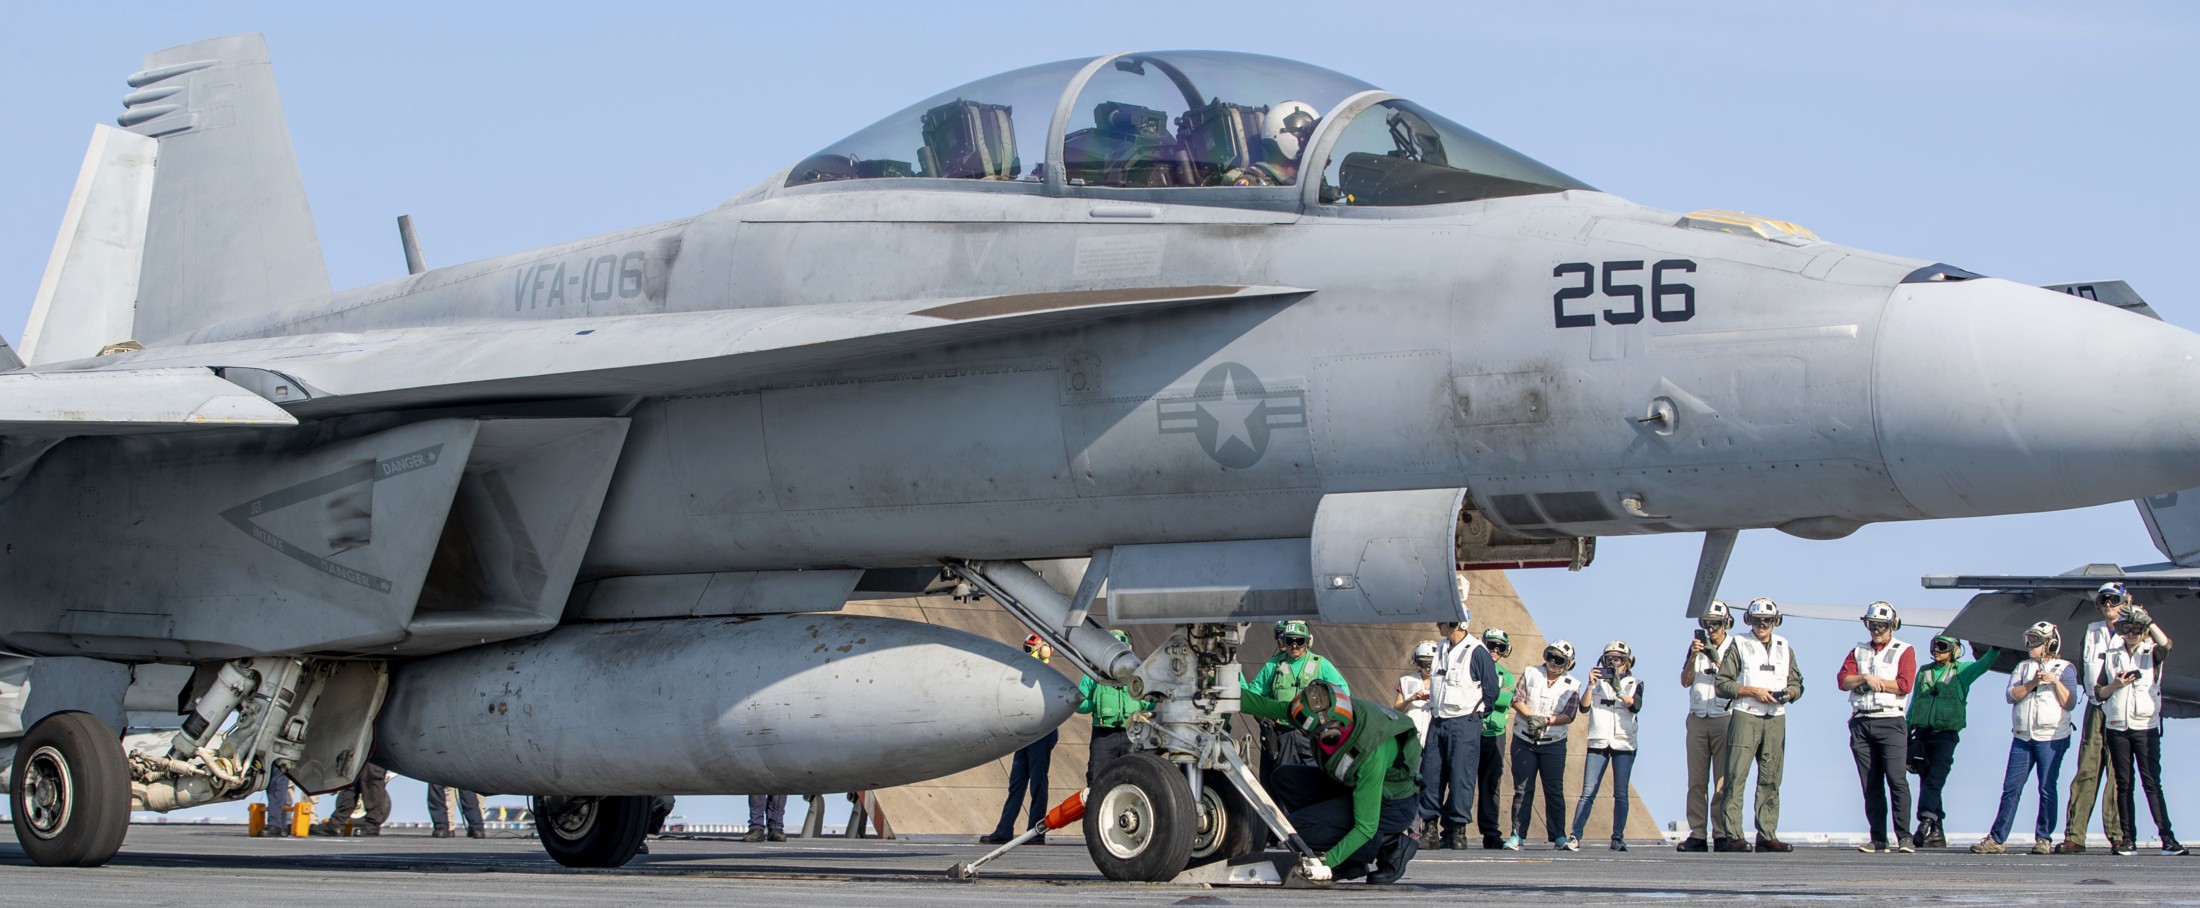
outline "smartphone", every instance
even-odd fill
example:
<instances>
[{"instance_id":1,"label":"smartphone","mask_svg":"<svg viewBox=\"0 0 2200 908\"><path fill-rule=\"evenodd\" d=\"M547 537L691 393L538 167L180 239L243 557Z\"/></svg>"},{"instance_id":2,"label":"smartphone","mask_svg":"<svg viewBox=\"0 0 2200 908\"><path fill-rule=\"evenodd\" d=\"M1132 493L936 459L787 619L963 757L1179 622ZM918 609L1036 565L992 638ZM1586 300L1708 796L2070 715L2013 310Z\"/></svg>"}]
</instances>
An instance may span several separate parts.
<instances>
[{"instance_id":1,"label":"smartphone","mask_svg":"<svg viewBox=\"0 0 2200 908\"><path fill-rule=\"evenodd\" d=\"M1693 633L1694 639L1698 642L1708 645L1708 634L1703 628L1696 628Z\"/></svg>"}]
</instances>

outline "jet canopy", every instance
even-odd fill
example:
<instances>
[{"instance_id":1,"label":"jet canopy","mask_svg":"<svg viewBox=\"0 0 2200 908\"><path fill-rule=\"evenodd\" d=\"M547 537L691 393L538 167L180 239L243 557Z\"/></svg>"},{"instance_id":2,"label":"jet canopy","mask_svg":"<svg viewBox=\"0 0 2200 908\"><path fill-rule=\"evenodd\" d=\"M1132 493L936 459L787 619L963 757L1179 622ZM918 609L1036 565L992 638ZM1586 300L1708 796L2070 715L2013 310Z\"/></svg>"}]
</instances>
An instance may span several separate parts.
<instances>
[{"instance_id":1,"label":"jet canopy","mask_svg":"<svg viewBox=\"0 0 2200 908\"><path fill-rule=\"evenodd\" d=\"M1221 202L1266 187L1297 187L1318 176L1317 205L1413 206L1590 188L1585 184L1418 106L1353 78L1312 65L1267 56L1217 51L1168 51L1046 63L985 78L924 99L802 160L788 175L786 187L866 180L947 180L988 182L996 189L1065 195L1120 195L1123 190L1212 190L1217 194L1170 192L1176 199ZM1318 155L1318 173L1305 172ZM1297 196L1297 189L1265 194Z\"/></svg>"}]
</instances>

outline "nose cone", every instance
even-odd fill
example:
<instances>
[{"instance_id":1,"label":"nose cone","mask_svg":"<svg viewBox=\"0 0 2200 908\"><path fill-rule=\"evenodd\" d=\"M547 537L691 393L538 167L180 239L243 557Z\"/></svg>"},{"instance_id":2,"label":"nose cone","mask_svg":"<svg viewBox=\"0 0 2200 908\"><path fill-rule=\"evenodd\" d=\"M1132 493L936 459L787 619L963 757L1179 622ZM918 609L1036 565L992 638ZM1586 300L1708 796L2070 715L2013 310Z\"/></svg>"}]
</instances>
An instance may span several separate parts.
<instances>
[{"instance_id":1,"label":"nose cone","mask_svg":"<svg viewBox=\"0 0 2200 908\"><path fill-rule=\"evenodd\" d=\"M1900 285L1890 299L1876 354L1874 394L1882 452L1897 490L1915 507L1933 518L2051 511L2136 498L2200 485L2200 339L2200 335L2098 303L1999 279Z\"/></svg>"}]
</instances>

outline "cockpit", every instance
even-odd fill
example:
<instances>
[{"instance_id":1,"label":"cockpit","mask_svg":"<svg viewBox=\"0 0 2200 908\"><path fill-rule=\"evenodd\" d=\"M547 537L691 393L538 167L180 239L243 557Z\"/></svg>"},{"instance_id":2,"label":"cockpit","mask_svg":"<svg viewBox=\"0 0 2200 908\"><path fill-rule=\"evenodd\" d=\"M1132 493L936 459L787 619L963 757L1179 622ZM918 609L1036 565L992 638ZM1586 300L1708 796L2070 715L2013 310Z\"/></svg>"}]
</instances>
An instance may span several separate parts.
<instances>
[{"instance_id":1,"label":"cockpit","mask_svg":"<svg viewBox=\"0 0 2200 908\"><path fill-rule=\"evenodd\" d=\"M1206 51L1133 53L1043 64L982 79L925 99L810 156L793 168L784 185L794 187L858 180L957 180L1015 184L1037 194L1117 196L1125 190L1254 190L1319 183L1311 202L1337 206L1415 206L1557 192L1591 187L1421 107L1347 76L1303 63L1252 54ZM1229 204L1229 196L1171 192L1174 199Z\"/></svg>"}]
</instances>

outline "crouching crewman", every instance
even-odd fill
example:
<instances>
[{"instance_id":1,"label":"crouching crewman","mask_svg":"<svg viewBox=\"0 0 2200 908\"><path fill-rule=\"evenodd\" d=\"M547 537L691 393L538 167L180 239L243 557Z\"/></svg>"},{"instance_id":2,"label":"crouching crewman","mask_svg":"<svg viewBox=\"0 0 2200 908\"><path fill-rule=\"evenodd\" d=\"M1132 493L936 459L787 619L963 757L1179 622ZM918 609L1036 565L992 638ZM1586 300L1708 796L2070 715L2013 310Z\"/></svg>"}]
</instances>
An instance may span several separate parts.
<instances>
[{"instance_id":1,"label":"crouching crewman","mask_svg":"<svg viewBox=\"0 0 2200 908\"><path fill-rule=\"evenodd\" d=\"M1397 882L1419 847L1415 838L1405 833L1419 812L1421 742L1411 719L1377 702L1342 696L1327 681L1315 680L1290 701L1279 701L1248 690L1242 692L1241 709L1246 715L1273 720L1305 732L1313 744L1317 765L1280 765L1266 786L1302 838L1312 847L1324 851L1324 862L1339 881L1365 877L1370 884Z\"/></svg>"}]
</instances>

